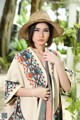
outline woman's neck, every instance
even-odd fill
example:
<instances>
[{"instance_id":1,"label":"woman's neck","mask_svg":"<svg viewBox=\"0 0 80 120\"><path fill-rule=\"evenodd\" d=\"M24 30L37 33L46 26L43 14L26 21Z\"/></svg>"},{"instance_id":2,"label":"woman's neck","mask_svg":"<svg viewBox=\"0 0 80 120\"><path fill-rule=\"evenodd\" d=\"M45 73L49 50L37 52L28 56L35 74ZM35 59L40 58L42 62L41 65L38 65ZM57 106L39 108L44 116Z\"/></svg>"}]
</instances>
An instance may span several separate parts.
<instances>
[{"instance_id":1,"label":"woman's neck","mask_svg":"<svg viewBox=\"0 0 80 120\"><path fill-rule=\"evenodd\" d=\"M45 50L45 46L35 46L35 48L34 49L39 52L43 52Z\"/></svg>"}]
</instances>

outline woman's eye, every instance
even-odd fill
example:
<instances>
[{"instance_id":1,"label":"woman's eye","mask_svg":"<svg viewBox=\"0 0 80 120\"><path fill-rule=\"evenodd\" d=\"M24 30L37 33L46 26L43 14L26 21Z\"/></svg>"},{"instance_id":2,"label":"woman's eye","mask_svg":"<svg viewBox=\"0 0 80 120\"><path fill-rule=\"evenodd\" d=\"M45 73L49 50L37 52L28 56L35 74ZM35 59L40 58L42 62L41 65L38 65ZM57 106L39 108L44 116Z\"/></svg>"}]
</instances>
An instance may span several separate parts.
<instances>
[{"instance_id":1,"label":"woman's eye","mask_svg":"<svg viewBox=\"0 0 80 120\"><path fill-rule=\"evenodd\" d=\"M47 29L43 31L48 32L50 31Z\"/></svg>"},{"instance_id":2,"label":"woman's eye","mask_svg":"<svg viewBox=\"0 0 80 120\"><path fill-rule=\"evenodd\" d=\"M35 31L39 31L39 29L35 29Z\"/></svg>"}]
</instances>

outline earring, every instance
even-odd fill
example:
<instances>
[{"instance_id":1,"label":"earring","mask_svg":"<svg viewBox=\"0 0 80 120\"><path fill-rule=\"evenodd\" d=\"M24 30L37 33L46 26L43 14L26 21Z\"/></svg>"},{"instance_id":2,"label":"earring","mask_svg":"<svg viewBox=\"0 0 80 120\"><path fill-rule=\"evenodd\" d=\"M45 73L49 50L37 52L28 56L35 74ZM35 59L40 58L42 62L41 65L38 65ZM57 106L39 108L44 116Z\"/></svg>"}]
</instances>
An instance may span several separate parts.
<instances>
[{"instance_id":1,"label":"earring","mask_svg":"<svg viewBox=\"0 0 80 120\"><path fill-rule=\"evenodd\" d=\"M49 43L45 43L46 48L48 44Z\"/></svg>"}]
</instances>

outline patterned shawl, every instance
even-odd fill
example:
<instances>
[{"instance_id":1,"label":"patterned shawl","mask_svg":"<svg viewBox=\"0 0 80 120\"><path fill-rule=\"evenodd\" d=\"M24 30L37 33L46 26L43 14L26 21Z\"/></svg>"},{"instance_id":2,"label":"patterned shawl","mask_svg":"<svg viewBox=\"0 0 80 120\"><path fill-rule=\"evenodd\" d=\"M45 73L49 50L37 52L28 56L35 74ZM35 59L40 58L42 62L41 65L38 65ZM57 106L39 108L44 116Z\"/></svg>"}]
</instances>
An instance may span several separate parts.
<instances>
[{"instance_id":1,"label":"patterned shawl","mask_svg":"<svg viewBox=\"0 0 80 120\"><path fill-rule=\"evenodd\" d=\"M18 53L17 53L12 62L7 74L6 85L5 94L6 110L8 114L8 120L38 120L38 119L40 112L40 108L42 99L39 100L39 103L37 103L37 98L35 97L16 97L15 94L21 87L28 88L35 88L39 86L46 87L47 85L47 75L45 69L42 65L39 59L33 50L30 47L26 50L24 50ZM53 116L57 109L59 104L59 80L56 69L56 67L54 64L54 69L52 64L48 63L49 67L49 71L51 76L52 83L53 103Z\"/></svg>"}]
</instances>

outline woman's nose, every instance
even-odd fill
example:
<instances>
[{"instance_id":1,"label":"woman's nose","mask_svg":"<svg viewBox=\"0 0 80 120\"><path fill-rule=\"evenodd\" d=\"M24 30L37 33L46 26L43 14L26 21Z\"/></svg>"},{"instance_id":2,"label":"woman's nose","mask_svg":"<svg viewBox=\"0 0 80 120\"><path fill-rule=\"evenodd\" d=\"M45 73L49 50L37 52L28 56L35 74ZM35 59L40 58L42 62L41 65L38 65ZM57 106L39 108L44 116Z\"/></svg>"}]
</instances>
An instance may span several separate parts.
<instances>
[{"instance_id":1,"label":"woman's nose","mask_svg":"<svg viewBox=\"0 0 80 120\"><path fill-rule=\"evenodd\" d=\"M44 35L43 31L40 31L40 37L44 37Z\"/></svg>"}]
</instances>

